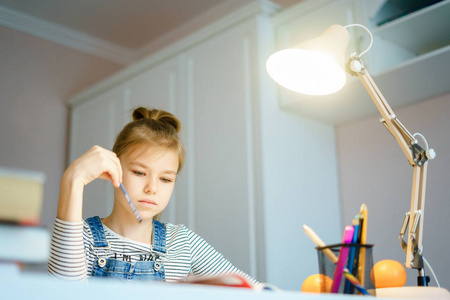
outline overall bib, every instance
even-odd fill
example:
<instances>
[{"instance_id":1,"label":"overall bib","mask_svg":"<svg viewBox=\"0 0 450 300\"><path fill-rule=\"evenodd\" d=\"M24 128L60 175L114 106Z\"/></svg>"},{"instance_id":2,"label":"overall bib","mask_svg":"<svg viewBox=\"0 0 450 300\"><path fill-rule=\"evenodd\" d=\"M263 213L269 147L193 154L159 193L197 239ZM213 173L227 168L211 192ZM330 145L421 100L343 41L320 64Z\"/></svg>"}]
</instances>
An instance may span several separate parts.
<instances>
[{"instance_id":1,"label":"overall bib","mask_svg":"<svg viewBox=\"0 0 450 300\"><path fill-rule=\"evenodd\" d=\"M106 257L106 254L111 248L109 243L106 239L101 219L97 216L86 219L86 221L90 227L94 241L94 248L97 258L94 262L92 270L91 277L106 277L128 281L132 280L165 281L165 273L162 260L163 256L166 252L166 241L165 228L163 224L157 220L153 220L153 232L152 251L149 258L144 261L129 262Z\"/></svg>"}]
</instances>

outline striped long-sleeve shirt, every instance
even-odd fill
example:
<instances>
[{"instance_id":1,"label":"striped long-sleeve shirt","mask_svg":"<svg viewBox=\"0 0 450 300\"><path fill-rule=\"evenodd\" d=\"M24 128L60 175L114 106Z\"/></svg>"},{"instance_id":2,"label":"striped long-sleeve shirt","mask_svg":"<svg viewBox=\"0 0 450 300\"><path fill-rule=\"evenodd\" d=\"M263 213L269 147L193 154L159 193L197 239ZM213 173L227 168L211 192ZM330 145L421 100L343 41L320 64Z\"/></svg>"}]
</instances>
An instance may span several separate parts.
<instances>
[{"instance_id":1,"label":"striped long-sleeve shirt","mask_svg":"<svg viewBox=\"0 0 450 300\"><path fill-rule=\"evenodd\" d=\"M229 273L236 273L256 283L251 277L235 267L202 238L184 226L165 223L167 253L163 261L165 270L166 282L174 282L184 279L190 274L201 276L217 276ZM54 277L72 280L82 280L90 278L93 265L97 257L93 249L93 238L89 225L85 222L68 222L56 219L52 235L51 250L48 266L49 274ZM133 262L145 259L152 252L151 245L138 242L122 237L104 225L105 235L111 246L110 250L105 253L107 258L113 258Z\"/></svg>"}]
</instances>

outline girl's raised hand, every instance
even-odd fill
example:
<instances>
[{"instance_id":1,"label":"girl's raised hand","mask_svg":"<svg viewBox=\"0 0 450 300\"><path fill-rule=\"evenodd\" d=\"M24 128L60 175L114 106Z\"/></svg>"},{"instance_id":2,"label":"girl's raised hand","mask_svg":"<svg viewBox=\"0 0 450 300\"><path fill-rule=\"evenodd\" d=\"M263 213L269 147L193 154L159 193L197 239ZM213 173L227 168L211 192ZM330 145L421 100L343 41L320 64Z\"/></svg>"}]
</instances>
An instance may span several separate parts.
<instances>
[{"instance_id":1,"label":"girl's raised hand","mask_svg":"<svg viewBox=\"0 0 450 300\"><path fill-rule=\"evenodd\" d=\"M122 180L122 170L119 158L117 156L114 152L110 151L99 146L94 146L73 162L66 171L69 180L73 183L80 183L84 186L96 179L101 178L106 180L110 180L115 187L119 187Z\"/></svg>"},{"instance_id":2,"label":"girl's raised hand","mask_svg":"<svg viewBox=\"0 0 450 300\"><path fill-rule=\"evenodd\" d=\"M84 187L95 179L100 178L110 180L115 187L119 187L122 180L122 170L119 158L115 153L98 146L94 146L72 163L63 174L61 183L57 217L61 220L72 222L78 222L82 220L82 215L83 193Z\"/></svg>"}]
</instances>

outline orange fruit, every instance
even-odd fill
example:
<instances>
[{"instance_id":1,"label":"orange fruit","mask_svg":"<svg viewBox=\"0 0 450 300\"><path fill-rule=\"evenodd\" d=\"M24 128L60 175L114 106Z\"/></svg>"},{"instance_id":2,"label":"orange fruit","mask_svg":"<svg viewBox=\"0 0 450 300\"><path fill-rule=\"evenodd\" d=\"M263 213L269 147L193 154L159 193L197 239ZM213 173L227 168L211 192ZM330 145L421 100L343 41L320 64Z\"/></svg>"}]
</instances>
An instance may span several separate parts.
<instances>
[{"instance_id":1,"label":"orange fruit","mask_svg":"<svg viewBox=\"0 0 450 300\"><path fill-rule=\"evenodd\" d=\"M329 277L325 275L321 274L313 274L306 278L303 283L301 289L302 292L319 293L329 293L331 290L332 283L332 279Z\"/></svg>"},{"instance_id":2,"label":"orange fruit","mask_svg":"<svg viewBox=\"0 0 450 300\"><path fill-rule=\"evenodd\" d=\"M372 283L377 288L400 287L404 286L407 278L405 269L402 264L394 260L391 260L382 260L376 263L373 267L371 271L370 276Z\"/></svg>"}]
</instances>

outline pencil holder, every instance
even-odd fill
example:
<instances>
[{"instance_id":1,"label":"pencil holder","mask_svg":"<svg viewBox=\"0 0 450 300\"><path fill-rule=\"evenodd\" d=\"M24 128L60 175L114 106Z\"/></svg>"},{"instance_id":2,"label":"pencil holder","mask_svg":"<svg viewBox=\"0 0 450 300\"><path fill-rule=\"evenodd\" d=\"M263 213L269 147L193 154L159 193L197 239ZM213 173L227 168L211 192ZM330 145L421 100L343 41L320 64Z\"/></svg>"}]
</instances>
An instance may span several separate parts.
<instances>
[{"instance_id":1,"label":"pencil holder","mask_svg":"<svg viewBox=\"0 0 450 300\"><path fill-rule=\"evenodd\" d=\"M373 245L365 244L335 244L316 248L318 253L319 267L319 273L326 276L321 285L321 292L326 293L362 294L375 296L375 284L371 279L370 275L373 265L373 260L372 253Z\"/></svg>"}]
</instances>

